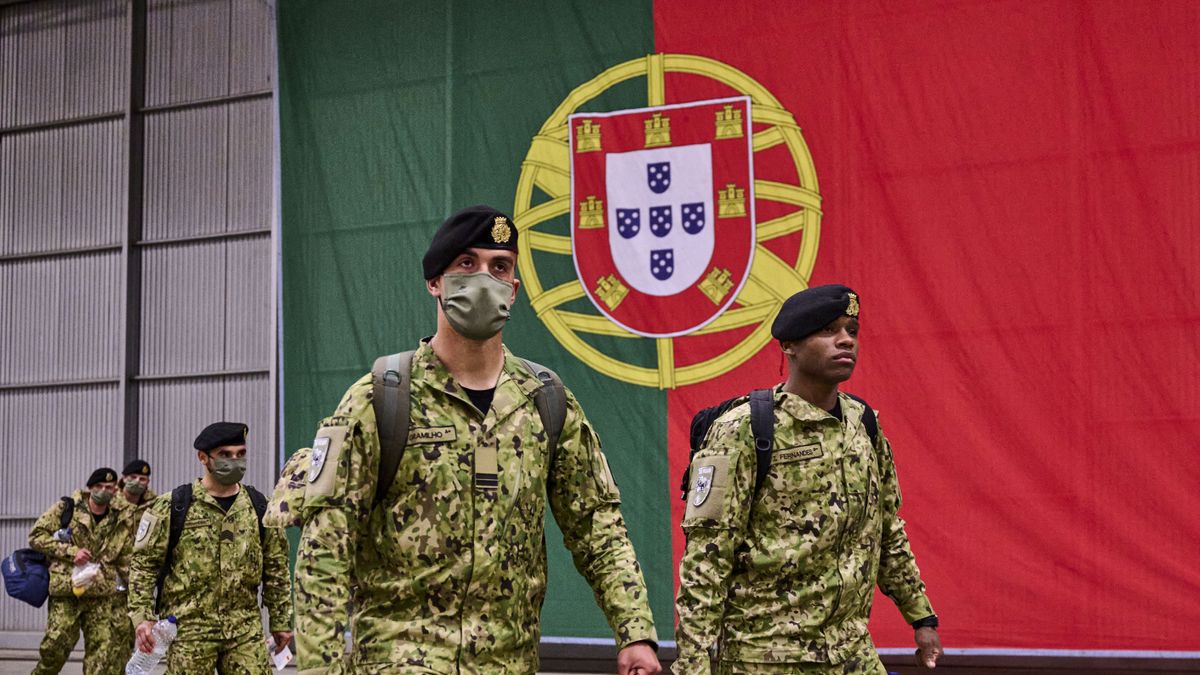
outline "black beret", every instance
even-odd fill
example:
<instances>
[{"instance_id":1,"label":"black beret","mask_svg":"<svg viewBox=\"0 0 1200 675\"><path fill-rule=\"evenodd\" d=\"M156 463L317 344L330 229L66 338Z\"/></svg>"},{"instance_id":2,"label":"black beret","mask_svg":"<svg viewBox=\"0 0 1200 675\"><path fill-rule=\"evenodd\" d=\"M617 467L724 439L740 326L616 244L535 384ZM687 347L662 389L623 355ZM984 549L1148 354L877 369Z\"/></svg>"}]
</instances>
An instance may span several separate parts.
<instances>
[{"instance_id":1,"label":"black beret","mask_svg":"<svg viewBox=\"0 0 1200 675\"><path fill-rule=\"evenodd\" d=\"M194 444L195 449L205 451L225 446L245 445L248 427L242 423L226 422L222 421L208 425L196 438Z\"/></svg>"},{"instance_id":2,"label":"black beret","mask_svg":"<svg viewBox=\"0 0 1200 675\"><path fill-rule=\"evenodd\" d=\"M94 470L87 481L86 486L89 487L101 482L114 482L118 479L115 470L105 467Z\"/></svg>"},{"instance_id":3,"label":"black beret","mask_svg":"<svg viewBox=\"0 0 1200 675\"><path fill-rule=\"evenodd\" d=\"M828 325L841 316L859 317L859 297L853 290L843 285L832 284L813 287L797 293L788 298L784 303L772 325L772 336L780 341L793 341L803 339Z\"/></svg>"},{"instance_id":4,"label":"black beret","mask_svg":"<svg viewBox=\"0 0 1200 675\"><path fill-rule=\"evenodd\" d=\"M121 475L142 475L147 476L151 475L150 465L145 461L140 459L136 459L129 462L124 468Z\"/></svg>"},{"instance_id":5,"label":"black beret","mask_svg":"<svg viewBox=\"0 0 1200 675\"><path fill-rule=\"evenodd\" d=\"M477 205L462 209L445 220L435 233L422 261L424 278L429 280L441 275L460 253L469 248L483 248L516 251L518 234L515 225L504 213L485 205Z\"/></svg>"}]
</instances>

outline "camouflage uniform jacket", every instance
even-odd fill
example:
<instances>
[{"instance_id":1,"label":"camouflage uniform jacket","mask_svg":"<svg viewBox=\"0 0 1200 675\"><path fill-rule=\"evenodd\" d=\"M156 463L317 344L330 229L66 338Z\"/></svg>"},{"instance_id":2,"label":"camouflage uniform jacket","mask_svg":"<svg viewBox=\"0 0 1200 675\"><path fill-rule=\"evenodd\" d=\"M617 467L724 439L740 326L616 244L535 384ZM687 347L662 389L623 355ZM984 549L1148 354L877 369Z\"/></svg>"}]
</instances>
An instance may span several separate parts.
<instances>
[{"instance_id":1,"label":"camouflage uniform jacket","mask_svg":"<svg viewBox=\"0 0 1200 675\"><path fill-rule=\"evenodd\" d=\"M115 508L132 512L131 522L136 526L140 521L141 517L158 495L152 490L147 488L146 492L142 495L140 501L136 503L129 501L123 490L119 490L111 503Z\"/></svg>"},{"instance_id":2,"label":"camouflage uniform jacket","mask_svg":"<svg viewBox=\"0 0 1200 675\"><path fill-rule=\"evenodd\" d=\"M568 391L566 419L551 467L545 433L532 396L542 383L508 352L488 414L480 413L425 342L413 359L410 434L393 486L379 508L372 509L380 456L369 374L350 387L333 415L320 423L304 507L306 513L296 566L299 666L303 674L341 668L346 606L353 599L354 664L367 672L393 672L387 668L444 673L532 673L537 670L541 607L547 585L544 510L548 501L576 567L590 584L619 645L656 638L643 578L619 510L619 495L596 436L574 397ZM320 463L315 452L326 442L329 450Z\"/></svg>"},{"instance_id":3,"label":"camouflage uniform jacket","mask_svg":"<svg viewBox=\"0 0 1200 675\"><path fill-rule=\"evenodd\" d=\"M71 578L74 567L74 558L80 549L89 549L93 561L100 564L100 574L81 597L109 596L118 592L119 578L125 580L132 534L132 522L127 513L110 506L105 517L97 523L88 508L89 491L83 490L73 493L74 511L70 522L71 542L59 542L52 537L59 528L60 518L64 504L59 501L38 518L29 536L30 546L48 556L51 579L50 594L57 597L73 596Z\"/></svg>"},{"instance_id":4,"label":"camouflage uniform jacket","mask_svg":"<svg viewBox=\"0 0 1200 675\"><path fill-rule=\"evenodd\" d=\"M775 447L771 467L757 498L752 500L756 459L748 403L735 407L716 421L691 466L693 480L682 525L688 538L680 567L680 585L677 598L679 659L673 668L676 673L708 673L708 648L717 643L721 661L772 663L841 663L868 637L867 624L876 585L895 602L908 622L933 614L898 512L901 501L890 445L880 430L874 446L862 422L864 406L845 394L839 394L843 422L797 396L776 390Z\"/></svg>"},{"instance_id":5,"label":"camouflage uniform jacket","mask_svg":"<svg viewBox=\"0 0 1200 675\"><path fill-rule=\"evenodd\" d=\"M246 490L241 490L229 510L225 513L199 480L193 483L193 498L174 555L174 563L163 584L162 616L175 614L179 623L179 639L232 639L244 633L247 626L259 626L258 590L261 582L263 602L268 611L271 631L290 631L292 622L287 540L281 530L267 529L263 548L261 544L256 513ZM154 618L154 592L158 571L165 558L169 532L171 493L165 493L156 499L143 514L135 536L130 576L129 613L134 625Z\"/></svg>"}]
</instances>

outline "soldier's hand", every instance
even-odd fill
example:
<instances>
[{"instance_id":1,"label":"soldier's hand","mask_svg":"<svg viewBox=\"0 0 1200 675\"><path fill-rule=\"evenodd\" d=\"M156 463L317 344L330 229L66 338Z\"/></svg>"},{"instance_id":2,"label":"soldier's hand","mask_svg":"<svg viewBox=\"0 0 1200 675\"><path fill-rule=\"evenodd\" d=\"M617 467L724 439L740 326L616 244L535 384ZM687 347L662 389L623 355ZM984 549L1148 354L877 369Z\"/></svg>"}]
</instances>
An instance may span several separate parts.
<instances>
[{"instance_id":1,"label":"soldier's hand","mask_svg":"<svg viewBox=\"0 0 1200 675\"><path fill-rule=\"evenodd\" d=\"M74 558L74 564L77 566L87 564L91 559L91 551L85 548L80 548Z\"/></svg>"},{"instance_id":2,"label":"soldier's hand","mask_svg":"<svg viewBox=\"0 0 1200 675\"><path fill-rule=\"evenodd\" d=\"M618 675L656 675L661 672L661 666L653 649L648 642L638 642L626 646L618 653Z\"/></svg>"},{"instance_id":3,"label":"soldier's hand","mask_svg":"<svg viewBox=\"0 0 1200 675\"><path fill-rule=\"evenodd\" d=\"M274 653L278 654L290 643L293 637L293 633L289 631L280 631L276 632L272 632L271 634L274 641Z\"/></svg>"},{"instance_id":4,"label":"soldier's hand","mask_svg":"<svg viewBox=\"0 0 1200 675\"><path fill-rule=\"evenodd\" d=\"M937 660L943 653L941 642L937 630L931 627L922 627L915 631L914 637L917 647L915 658L917 665L932 669L936 667Z\"/></svg>"},{"instance_id":5,"label":"soldier's hand","mask_svg":"<svg viewBox=\"0 0 1200 675\"><path fill-rule=\"evenodd\" d=\"M135 643L139 651L150 653L154 648L156 643L153 634L154 621L144 621L137 626L135 632L136 636Z\"/></svg>"}]
</instances>

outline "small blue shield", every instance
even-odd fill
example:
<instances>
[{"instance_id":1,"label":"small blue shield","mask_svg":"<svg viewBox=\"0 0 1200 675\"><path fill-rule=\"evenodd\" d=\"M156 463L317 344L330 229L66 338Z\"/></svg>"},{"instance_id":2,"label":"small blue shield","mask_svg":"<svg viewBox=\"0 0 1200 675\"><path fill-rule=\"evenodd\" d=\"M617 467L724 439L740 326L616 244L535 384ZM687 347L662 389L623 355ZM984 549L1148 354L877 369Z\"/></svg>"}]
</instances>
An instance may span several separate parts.
<instances>
[{"instance_id":1,"label":"small blue shield","mask_svg":"<svg viewBox=\"0 0 1200 675\"><path fill-rule=\"evenodd\" d=\"M674 249L659 249L657 250L652 250L650 258L651 273L657 279L661 281L665 281L673 275L674 269Z\"/></svg>"},{"instance_id":2,"label":"small blue shield","mask_svg":"<svg viewBox=\"0 0 1200 675\"><path fill-rule=\"evenodd\" d=\"M648 185L652 192L660 195L669 189L671 180L671 173L670 162L647 163L647 175Z\"/></svg>"}]
</instances>

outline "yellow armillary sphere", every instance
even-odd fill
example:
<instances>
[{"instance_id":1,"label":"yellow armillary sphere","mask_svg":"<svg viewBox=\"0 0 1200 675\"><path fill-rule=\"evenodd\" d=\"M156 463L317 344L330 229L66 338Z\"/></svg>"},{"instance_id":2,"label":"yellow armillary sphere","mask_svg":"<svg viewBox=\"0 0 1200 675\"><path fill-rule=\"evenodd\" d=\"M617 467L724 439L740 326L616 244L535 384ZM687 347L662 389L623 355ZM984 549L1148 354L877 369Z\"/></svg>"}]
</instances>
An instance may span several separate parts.
<instances>
[{"instance_id":1,"label":"yellow armillary sphere","mask_svg":"<svg viewBox=\"0 0 1200 675\"><path fill-rule=\"evenodd\" d=\"M534 311L565 349L595 369L618 380L649 387L670 388L706 381L734 369L759 351L771 340L770 324L785 298L807 287L817 253L822 212L815 169L801 132L793 117L766 88L739 70L711 58L682 54L655 54L618 64L573 90L550 116L533 139L520 172L513 215L519 231L519 273ZM602 352L580 336L586 334L637 339L650 339L629 331L602 315L563 310L563 304L585 297L585 289L578 279L545 289L533 262L532 251L572 256L572 237L539 230L538 226L571 213L571 168L568 117L589 101L619 83L636 78L646 78L648 108L666 105L666 73L682 73L710 78L750 98L753 122L758 129L752 136L753 155L784 144L796 173L787 183L756 177L753 184L755 200L784 204L772 212L795 208L785 215L756 224L753 259L748 278L731 306L714 320L686 336L656 338L657 369L623 362ZM675 364L675 340L753 327L735 346L707 360L682 366ZM800 239L795 260L784 260L763 244L784 237ZM533 204L535 186L549 198Z\"/></svg>"}]
</instances>

